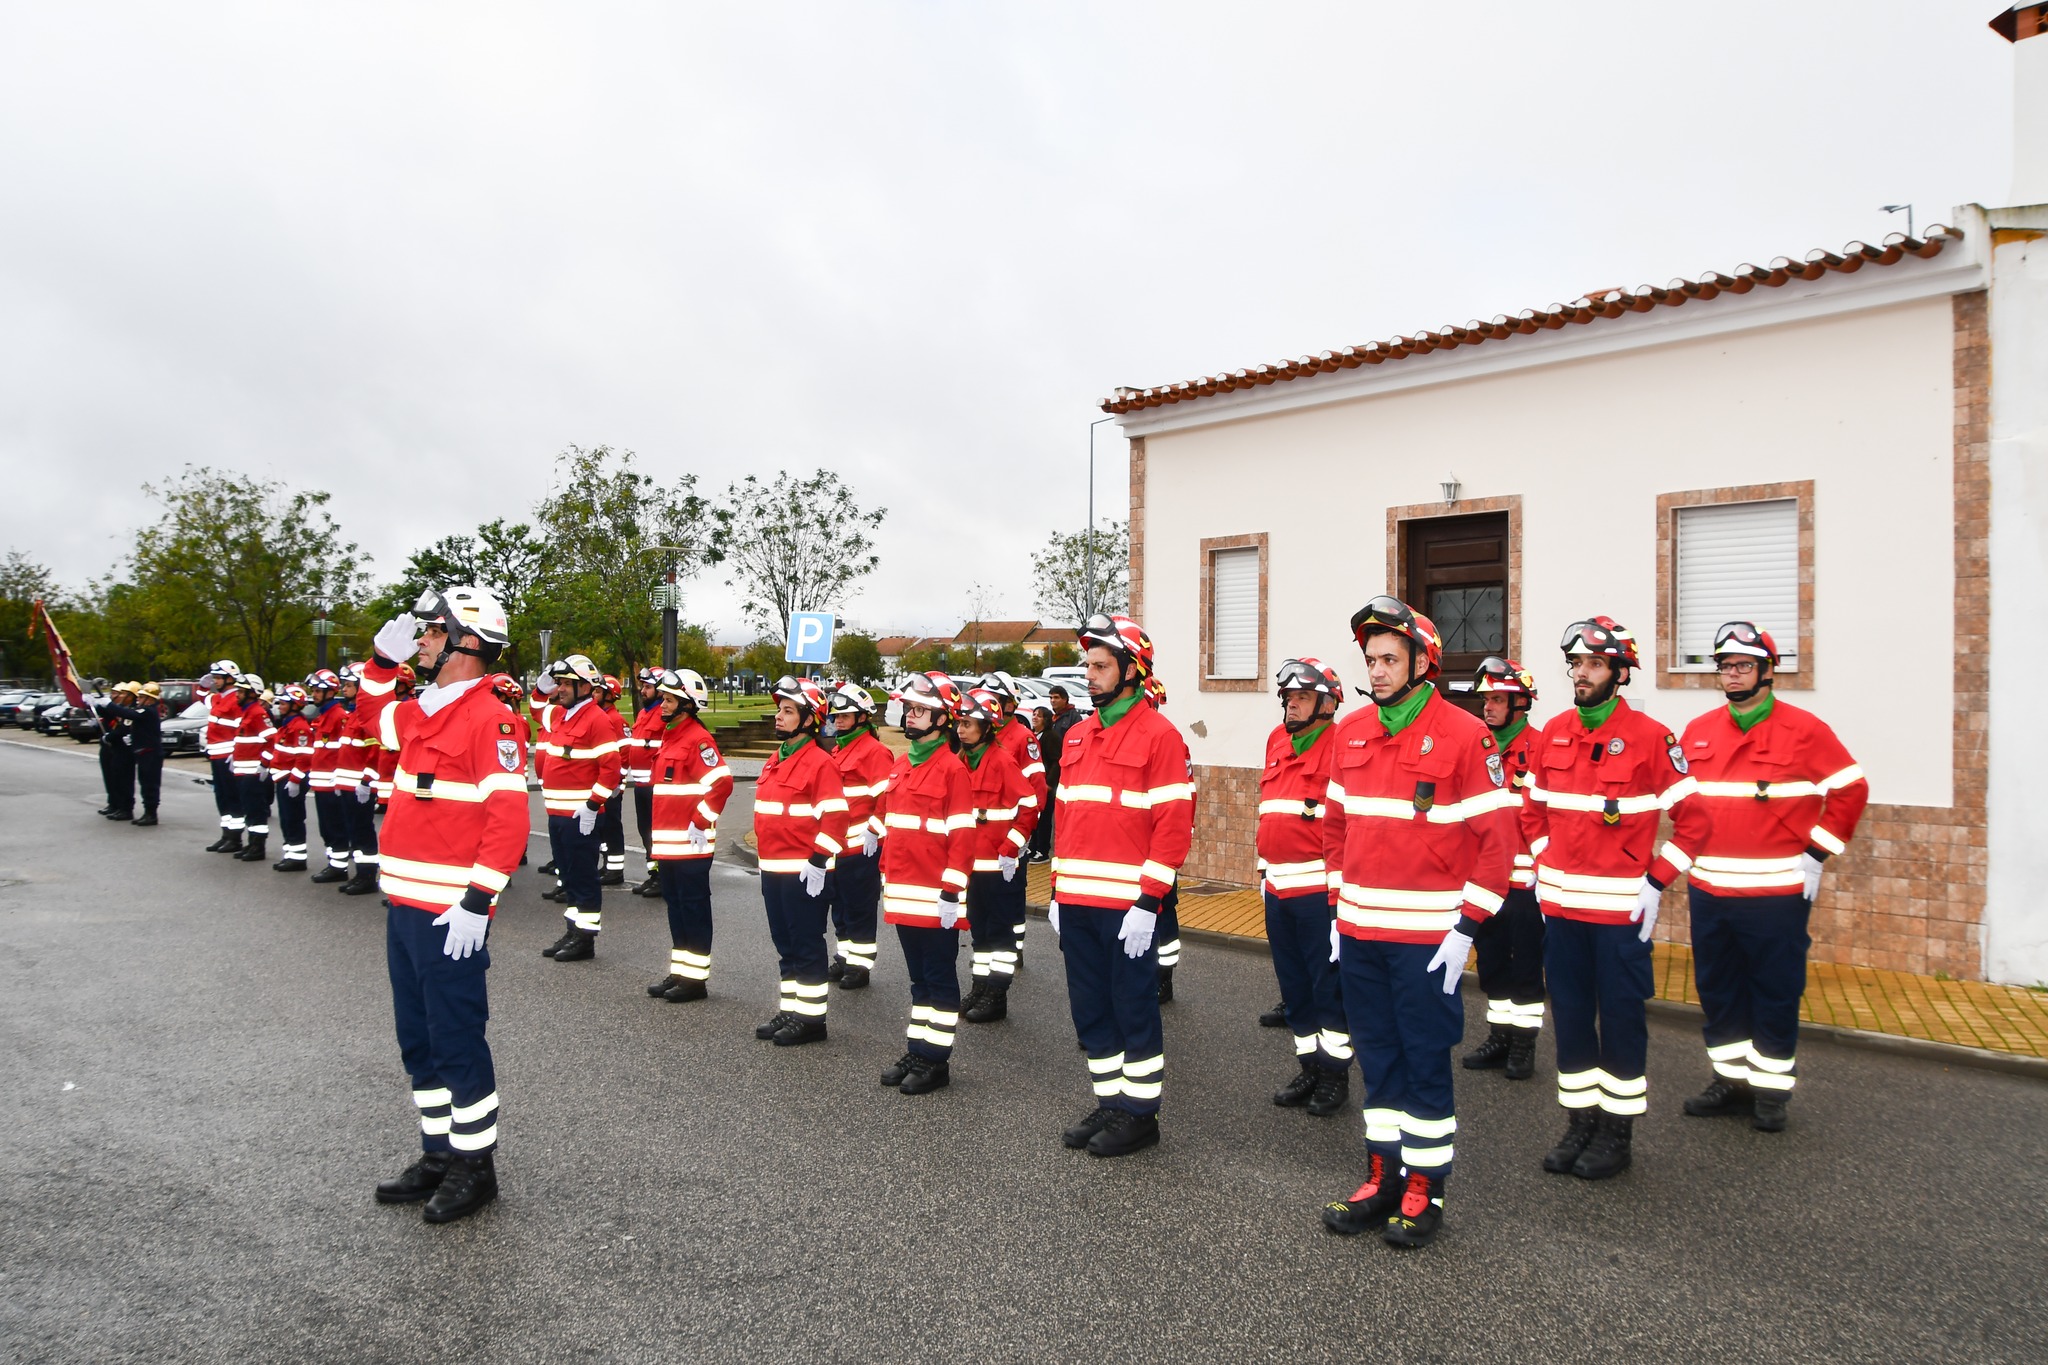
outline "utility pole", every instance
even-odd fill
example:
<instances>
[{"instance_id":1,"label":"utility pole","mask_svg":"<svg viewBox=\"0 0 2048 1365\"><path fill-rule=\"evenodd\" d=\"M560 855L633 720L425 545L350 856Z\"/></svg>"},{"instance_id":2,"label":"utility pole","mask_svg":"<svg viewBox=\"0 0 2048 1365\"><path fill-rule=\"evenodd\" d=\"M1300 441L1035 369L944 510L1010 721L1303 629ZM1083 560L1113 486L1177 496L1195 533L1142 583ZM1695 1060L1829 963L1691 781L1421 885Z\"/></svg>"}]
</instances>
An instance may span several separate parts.
<instances>
[{"instance_id":1,"label":"utility pole","mask_svg":"<svg viewBox=\"0 0 2048 1365\"><path fill-rule=\"evenodd\" d=\"M1115 419L1112 415L1090 423L1088 435L1088 522L1086 539L1084 543L1085 584L1084 599L1085 609L1084 620L1076 625L1086 625L1086 617L1093 617L1096 609L1096 577L1094 571L1094 506L1095 484L1095 428L1104 423Z\"/></svg>"},{"instance_id":2,"label":"utility pole","mask_svg":"<svg viewBox=\"0 0 2048 1365\"><path fill-rule=\"evenodd\" d=\"M312 630L315 637L316 661L316 669L325 670L328 666L328 638L332 631L332 624L328 618L329 598L324 595L316 598L316 616L312 624Z\"/></svg>"},{"instance_id":3,"label":"utility pole","mask_svg":"<svg viewBox=\"0 0 2048 1365\"><path fill-rule=\"evenodd\" d=\"M688 553L687 547L658 545L643 548L639 553L646 554L660 553L666 555L663 583L658 590L662 622L662 664L665 669L674 670L678 663L678 632L680 597L678 578L679 556Z\"/></svg>"}]
</instances>

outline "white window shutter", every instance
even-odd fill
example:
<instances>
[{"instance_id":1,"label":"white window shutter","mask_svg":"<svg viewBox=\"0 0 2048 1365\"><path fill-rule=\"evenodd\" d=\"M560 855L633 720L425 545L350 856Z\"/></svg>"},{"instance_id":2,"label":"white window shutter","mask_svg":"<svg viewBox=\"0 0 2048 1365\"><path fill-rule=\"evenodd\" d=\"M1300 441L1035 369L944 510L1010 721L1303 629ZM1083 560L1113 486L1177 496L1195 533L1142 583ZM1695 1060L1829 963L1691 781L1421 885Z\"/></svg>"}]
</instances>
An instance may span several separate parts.
<instances>
[{"instance_id":1,"label":"white window shutter","mask_svg":"<svg viewBox=\"0 0 2048 1365\"><path fill-rule=\"evenodd\" d=\"M1797 499L1681 507L1676 512L1676 594L1677 668L1710 672L1715 632L1725 622L1747 619L1772 635L1781 653L1783 671L1796 670L1799 625L1799 535Z\"/></svg>"},{"instance_id":2,"label":"white window shutter","mask_svg":"<svg viewBox=\"0 0 2048 1365\"><path fill-rule=\"evenodd\" d=\"M1215 551L1212 556L1211 678L1221 679L1252 679L1258 675L1259 589L1259 549L1255 547Z\"/></svg>"}]
</instances>

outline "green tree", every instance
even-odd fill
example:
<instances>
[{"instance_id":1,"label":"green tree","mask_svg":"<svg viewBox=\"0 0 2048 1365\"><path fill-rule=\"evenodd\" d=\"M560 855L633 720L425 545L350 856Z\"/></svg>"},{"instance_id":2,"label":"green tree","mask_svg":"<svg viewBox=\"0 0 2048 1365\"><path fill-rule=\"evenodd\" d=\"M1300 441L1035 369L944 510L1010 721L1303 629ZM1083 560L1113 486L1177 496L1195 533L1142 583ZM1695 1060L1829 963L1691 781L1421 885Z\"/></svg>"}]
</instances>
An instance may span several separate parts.
<instances>
[{"instance_id":1,"label":"green tree","mask_svg":"<svg viewBox=\"0 0 2048 1365\"><path fill-rule=\"evenodd\" d=\"M979 668L981 672L1006 671L1017 677L1032 672L1034 660L1020 644L1013 643L994 648L984 648L980 653Z\"/></svg>"},{"instance_id":2,"label":"green tree","mask_svg":"<svg viewBox=\"0 0 2048 1365\"><path fill-rule=\"evenodd\" d=\"M882 671L881 656L874 637L862 633L854 632L838 636L835 641L832 657L839 670L850 679L864 681L880 678Z\"/></svg>"},{"instance_id":3,"label":"green tree","mask_svg":"<svg viewBox=\"0 0 2048 1365\"><path fill-rule=\"evenodd\" d=\"M727 584L743 592L748 619L764 632L774 629L786 640L791 615L800 610L839 611L858 590L858 584L880 563L868 534L882 524L887 509L863 510L836 474L821 469L808 479L796 479L783 470L767 485L752 475L730 485L715 515L726 534Z\"/></svg>"},{"instance_id":4,"label":"green tree","mask_svg":"<svg viewBox=\"0 0 2048 1365\"><path fill-rule=\"evenodd\" d=\"M1047 619L1080 624L1088 614L1091 601L1095 611L1117 613L1129 610L1129 538L1127 521L1116 521L1094 530L1093 590L1091 595L1088 568L1089 532L1068 533L1053 532L1044 547L1032 555L1033 583L1038 613Z\"/></svg>"},{"instance_id":5,"label":"green tree","mask_svg":"<svg viewBox=\"0 0 2048 1365\"><path fill-rule=\"evenodd\" d=\"M65 606L50 570L18 550L10 549L0 561L0 677L42 677L48 674L48 652L41 640L29 640L29 628L34 603L42 599L54 612ZM74 650L79 647L61 621L59 627Z\"/></svg>"},{"instance_id":6,"label":"green tree","mask_svg":"<svg viewBox=\"0 0 2048 1365\"><path fill-rule=\"evenodd\" d=\"M1043 667L1069 667L1078 665L1080 661L1078 645L1074 643L1058 642L1049 645L1043 660Z\"/></svg>"},{"instance_id":7,"label":"green tree","mask_svg":"<svg viewBox=\"0 0 2048 1365\"><path fill-rule=\"evenodd\" d=\"M752 671L771 680L791 671L791 667L784 658L785 646L783 641L764 635L751 643L742 650L738 658L738 666L741 671Z\"/></svg>"}]
</instances>

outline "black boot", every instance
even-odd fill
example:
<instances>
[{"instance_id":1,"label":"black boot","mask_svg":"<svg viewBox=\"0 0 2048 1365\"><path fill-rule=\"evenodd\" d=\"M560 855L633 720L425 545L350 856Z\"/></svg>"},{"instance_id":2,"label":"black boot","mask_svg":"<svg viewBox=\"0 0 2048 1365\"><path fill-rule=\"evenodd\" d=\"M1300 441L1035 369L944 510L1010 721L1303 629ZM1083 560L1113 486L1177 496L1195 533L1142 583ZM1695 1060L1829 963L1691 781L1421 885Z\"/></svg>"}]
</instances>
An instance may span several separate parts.
<instances>
[{"instance_id":1,"label":"black boot","mask_svg":"<svg viewBox=\"0 0 2048 1365\"><path fill-rule=\"evenodd\" d=\"M1421 1172L1410 1172L1398 1211L1384 1224L1383 1239L1391 1246L1407 1249L1425 1247L1433 1241L1440 1228L1442 1220L1443 1184L1440 1178L1433 1178Z\"/></svg>"},{"instance_id":2,"label":"black boot","mask_svg":"<svg viewBox=\"0 0 2048 1365\"><path fill-rule=\"evenodd\" d=\"M600 877L599 882L600 886L622 886L625 881L623 869L607 869Z\"/></svg>"},{"instance_id":3,"label":"black boot","mask_svg":"<svg viewBox=\"0 0 2048 1365\"><path fill-rule=\"evenodd\" d=\"M1334 1071L1318 1068L1314 1091L1307 1105L1307 1112L1313 1117L1330 1117L1344 1107L1348 1099L1348 1071Z\"/></svg>"},{"instance_id":4,"label":"black boot","mask_svg":"<svg viewBox=\"0 0 2048 1365\"><path fill-rule=\"evenodd\" d=\"M923 1094L947 1086L950 1082L949 1062L918 1055L914 1060L912 1067L900 1084L900 1093L907 1095Z\"/></svg>"},{"instance_id":5,"label":"black boot","mask_svg":"<svg viewBox=\"0 0 2048 1365\"><path fill-rule=\"evenodd\" d=\"M1506 1064L1510 1048L1510 1031L1502 1025L1493 1025L1486 1040L1461 1058L1461 1065L1464 1069L1477 1070L1500 1069Z\"/></svg>"},{"instance_id":6,"label":"black boot","mask_svg":"<svg viewBox=\"0 0 2048 1365\"><path fill-rule=\"evenodd\" d=\"M842 956L835 954L828 965L827 976L828 980L833 981L839 980L846 969L846 959Z\"/></svg>"},{"instance_id":7,"label":"black boot","mask_svg":"<svg viewBox=\"0 0 2048 1365\"><path fill-rule=\"evenodd\" d=\"M1273 1095L1273 1104L1282 1107L1299 1107L1307 1104L1316 1086L1318 1072L1311 1057L1301 1058L1298 1073L1289 1082Z\"/></svg>"},{"instance_id":8,"label":"black boot","mask_svg":"<svg viewBox=\"0 0 2048 1365\"><path fill-rule=\"evenodd\" d=\"M135 813L130 809L120 809L104 812L105 817L110 821L131 822Z\"/></svg>"},{"instance_id":9,"label":"black boot","mask_svg":"<svg viewBox=\"0 0 2048 1365\"><path fill-rule=\"evenodd\" d=\"M377 873L365 870L359 866L350 880L337 888L340 894L355 896L375 894L379 890Z\"/></svg>"},{"instance_id":10,"label":"black boot","mask_svg":"<svg viewBox=\"0 0 2048 1365\"><path fill-rule=\"evenodd\" d=\"M238 852L242 845L241 831L224 829L219 838L212 844L205 847L207 852Z\"/></svg>"},{"instance_id":11,"label":"black boot","mask_svg":"<svg viewBox=\"0 0 2048 1365\"><path fill-rule=\"evenodd\" d=\"M1160 1004L1172 1003L1174 997L1174 990L1173 981L1175 968L1171 967L1161 967L1158 974L1158 998Z\"/></svg>"},{"instance_id":12,"label":"black boot","mask_svg":"<svg viewBox=\"0 0 2048 1365\"><path fill-rule=\"evenodd\" d=\"M234 856L237 860L251 862L267 861L266 845L267 835L257 834L249 837L246 846Z\"/></svg>"},{"instance_id":13,"label":"black boot","mask_svg":"<svg viewBox=\"0 0 2048 1365\"><path fill-rule=\"evenodd\" d=\"M869 968L848 964L836 983L841 990L856 990L865 988L870 984L871 974Z\"/></svg>"},{"instance_id":14,"label":"black boot","mask_svg":"<svg viewBox=\"0 0 2048 1365\"><path fill-rule=\"evenodd\" d=\"M131 823L137 827L154 827L159 823L155 811L149 809Z\"/></svg>"},{"instance_id":15,"label":"black boot","mask_svg":"<svg viewBox=\"0 0 2048 1365\"><path fill-rule=\"evenodd\" d=\"M96 815L107 816L111 814L114 808L110 803L99 808L95 812Z\"/></svg>"},{"instance_id":16,"label":"black boot","mask_svg":"<svg viewBox=\"0 0 2048 1365\"><path fill-rule=\"evenodd\" d=\"M473 1214L497 1197L498 1190L492 1154L487 1152L477 1155L456 1155L423 1211L423 1221L437 1224L451 1222Z\"/></svg>"},{"instance_id":17,"label":"black boot","mask_svg":"<svg viewBox=\"0 0 2048 1365\"><path fill-rule=\"evenodd\" d=\"M792 1015L789 1021L774 1033L771 1040L778 1047L792 1047L827 1040L827 1026L824 1018L805 1015Z\"/></svg>"},{"instance_id":18,"label":"black boot","mask_svg":"<svg viewBox=\"0 0 2048 1365\"><path fill-rule=\"evenodd\" d=\"M1755 1092L1752 1126L1757 1131L1773 1133L1784 1131L1788 1123L1788 1107L1789 1095L1782 1091L1760 1090Z\"/></svg>"},{"instance_id":19,"label":"black boot","mask_svg":"<svg viewBox=\"0 0 2048 1365\"><path fill-rule=\"evenodd\" d=\"M1543 1169L1547 1172L1561 1174L1571 1172L1593 1137L1598 1117L1598 1110L1589 1107L1569 1110L1569 1126L1558 1142L1543 1159Z\"/></svg>"},{"instance_id":20,"label":"black boot","mask_svg":"<svg viewBox=\"0 0 2048 1365\"><path fill-rule=\"evenodd\" d=\"M1632 1164L1632 1117L1607 1114L1603 1113L1591 1140L1572 1167L1571 1173L1583 1179L1598 1180L1618 1175Z\"/></svg>"},{"instance_id":21,"label":"black boot","mask_svg":"<svg viewBox=\"0 0 2048 1365\"><path fill-rule=\"evenodd\" d=\"M565 888L558 886L541 892L541 899L560 904L567 904L568 898Z\"/></svg>"},{"instance_id":22,"label":"black boot","mask_svg":"<svg viewBox=\"0 0 2048 1365\"><path fill-rule=\"evenodd\" d=\"M756 1028L755 1035L757 1039L770 1040L797 1017L790 1011L778 1011L772 1018Z\"/></svg>"},{"instance_id":23,"label":"black boot","mask_svg":"<svg viewBox=\"0 0 2048 1365\"><path fill-rule=\"evenodd\" d=\"M536 870L538 875L547 876L555 875L557 870L555 861L551 859Z\"/></svg>"},{"instance_id":24,"label":"black boot","mask_svg":"<svg viewBox=\"0 0 2048 1365\"><path fill-rule=\"evenodd\" d=\"M1752 1088L1745 1082L1717 1075L1700 1094L1687 1098L1682 1106L1686 1115L1698 1117L1713 1117L1739 1115L1752 1112L1755 1100Z\"/></svg>"},{"instance_id":25,"label":"black boot","mask_svg":"<svg viewBox=\"0 0 2048 1365\"><path fill-rule=\"evenodd\" d=\"M1327 1230L1344 1236L1383 1230L1389 1217L1395 1213L1401 1204L1403 1189L1398 1174L1379 1153L1369 1153L1369 1169L1367 1179L1349 1199L1325 1204L1320 1215Z\"/></svg>"},{"instance_id":26,"label":"black boot","mask_svg":"<svg viewBox=\"0 0 2048 1365\"><path fill-rule=\"evenodd\" d=\"M658 998L664 996L667 991L684 980L681 976L672 972L645 988L648 996Z\"/></svg>"},{"instance_id":27,"label":"black boot","mask_svg":"<svg viewBox=\"0 0 2048 1365\"><path fill-rule=\"evenodd\" d=\"M1526 1080L1535 1073L1535 1053L1538 1031L1531 1029L1513 1029L1510 1036L1504 1074L1509 1080Z\"/></svg>"},{"instance_id":28,"label":"black boot","mask_svg":"<svg viewBox=\"0 0 2048 1365\"><path fill-rule=\"evenodd\" d=\"M273 870L281 872L295 873L306 871L307 863L304 858L293 856L287 856L272 864Z\"/></svg>"},{"instance_id":29,"label":"black boot","mask_svg":"<svg viewBox=\"0 0 2048 1365\"><path fill-rule=\"evenodd\" d=\"M345 869L336 867L330 864L321 871L315 874L309 879L312 884L328 884L346 881L349 875Z\"/></svg>"},{"instance_id":30,"label":"black boot","mask_svg":"<svg viewBox=\"0 0 2048 1365\"><path fill-rule=\"evenodd\" d=\"M554 962L565 963L592 959L595 955L596 933L579 929L574 931L571 939L553 954Z\"/></svg>"},{"instance_id":31,"label":"black boot","mask_svg":"<svg viewBox=\"0 0 2048 1365\"><path fill-rule=\"evenodd\" d=\"M679 978L677 984L671 987L661 997L672 1003L688 1003L708 998L708 986L705 981L691 978Z\"/></svg>"},{"instance_id":32,"label":"black boot","mask_svg":"<svg viewBox=\"0 0 2048 1365\"><path fill-rule=\"evenodd\" d=\"M1104 1129L1119 1111L1104 1107L1099 1107L1065 1130L1062 1136L1063 1145L1071 1149L1079 1149L1087 1147L1094 1137Z\"/></svg>"},{"instance_id":33,"label":"black boot","mask_svg":"<svg viewBox=\"0 0 2048 1365\"><path fill-rule=\"evenodd\" d=\"M1283 1002L1258 1015L1258 1022L1261 1027L1272 1028L1288 1027L1285 1003Z\"/></svg>"},{"instance_id":34,"label":"black boot","mask_svg":"<svg viewBox=\"0 0 2048 1365\"><path fill-rule=\"evenodd\" d=\"M880 1074L880 1083L886 1087L895 1087L901 1085L912 1072L921 1059L918 1054L907 1052L904 1056Z\"/></svg>"},{"instance_id":35,"label":"black boot","mask_svg":"<svg viewBox=\"0 0 2048 1365\"><path fill-rule=\"evenodd\" d=\"M633 888L632 894L641 897L659 897L661 893L658 875L651 872L644 880Z\"/></svg>"},{"instance_id":36,"label":"black boot","mask_svg":"<svg viewBox=\"0 0 2048 1365\"><path fill-rule=\"evenodd\" d=\"M375 1197L378 1203L393 1204L413 1203L428 1199L441 1183L453 1158L453 1153L444 1150L425 1153L396 1178L381 1182L376 1186Z\"/></svg>"},{"instance_id":37,"label":"black boot","mask_svg":"<svg viewBox=\"0 0 2048 1365\"><path fill-rule=\"evenodd\" d=\"M580 932L572 924L565 928L563 933L552 945L542 950L542 956L552 958L570 945Z\"/></svg>"},{"instance_id":38,"label":"black boot","mask_svg":"<svg viewBox=\"0 0 2048 1365\"><path fill-rule=\"evenodd\" d=\"M981 1006L987 995L989 989L988 984L990 978L986 976L972 977L969 991L962 999L958 1007L959 1013L964 1017Z\"/></svg>"},{"instance_id":39,"label":"black boot","mask_svg":"<svg viewBox=\"0 0 2048 1365\"><path fill-rule=\"evenodd\" d=\"M1106 1158L1121 1157L1155 1145L1160 1141L1159 1125L1155 1114L1135 1114L1121 1110L1115 1112L1103 1129L1090 1140L1086 1149L1091 1156Z\"/></svg>"},{"instance_id":40,"label":"black boot","mask_svg":"<svg viewBox=\"0 0 2048 1365\"><path fill-rule=\"evenodd\" d=\"M999 1021L1007 1017L1007 996L1010 984L1010 977L993 975L987 979L988 985L980 1001L970 1010L963 1009L962 1017L972 1023L981 1024Z\"/></svg>"}]
</instances>

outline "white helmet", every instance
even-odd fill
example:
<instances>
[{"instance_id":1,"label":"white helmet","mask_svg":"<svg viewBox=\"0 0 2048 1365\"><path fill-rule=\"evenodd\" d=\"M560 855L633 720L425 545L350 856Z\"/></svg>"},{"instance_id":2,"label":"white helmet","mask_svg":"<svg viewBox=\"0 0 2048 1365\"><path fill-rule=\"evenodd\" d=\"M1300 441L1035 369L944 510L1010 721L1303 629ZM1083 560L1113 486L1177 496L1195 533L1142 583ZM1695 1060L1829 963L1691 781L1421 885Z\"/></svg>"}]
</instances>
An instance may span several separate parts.
<instances>
[{"instance_id":1,"label":"white helmet","mask_svg":"<svg viewBox=\"0 0 2048 1365\"><path fill-rule=\"evenodd\" d=\"M994 670L983 673L978 686L994 693L999 697L1015 705L1022 699L1023 691L1011 674L1001 670Z\"/></svg>"},{"instance_id":2,"label":"white helmet","mask_svg":"<svg viewBox=\"0 0 2048 1365\"><path fill-rule=\"evenodd\" d=\"M836 716L858 715L864 717L872 717L874 706L872 695L864 686L846 681L833 690L830 701L830 712Z\"/></svg>"},{"instance_id":3,"label":"white helmet","mask_svg":"<svg viewBox=\"0 0 2048 1365\"><path fill-rule=\"evenodd\" d=\"M710 696L708 686L700 674L691 669L661 671L656 682L657 692L685 699L697 707L708 705Z\"/></svg>"},{"instance_id":4,"label":"white helmet","mask_svg":"<svg viewBox=\"0 0 2048 1365\"><path fill-rule=\"evenodd\" d=\"M261 676L253 672L237 673L234 679L238 688L261 694L265 689L265 681Z\"/></svg>"},{"instance_id":5,"label":"white helmet","mask_svg":"<svg viewBox=\"0 0 2048 1365\"><path fill-rule=\"evenodd\" d=\"M495 596L487 590L473 585L457 585L443 590L427 589L414 605L413 614L426 624L440 623L453 636L472 634L485 642L503 648L511 644L507 612Z\"/></svg>"},{"instance_id":6,"label":"white helmet","mask_svg":"<svg viewBox=\"0 0 2048 1365\"><path fill-rule=\"evenodd\" d=\"M552 665L548 671L551 677L564 681L573 679L584 682L595 688L604 686L604 675L586 654L570 654Z\"/></svg>"},{"instance_id":7,"label":"white helmet","mask_svg":"<svg viewBox=\"0 0 2048 1365\"><path fill-rule=\"evenodd\" d=\"M229 680L237 678L241 671L239 667L234 661L227 659L222 659L213 663L208 671L209 676L219 676Z\"/></svg>"}]
</instances>

